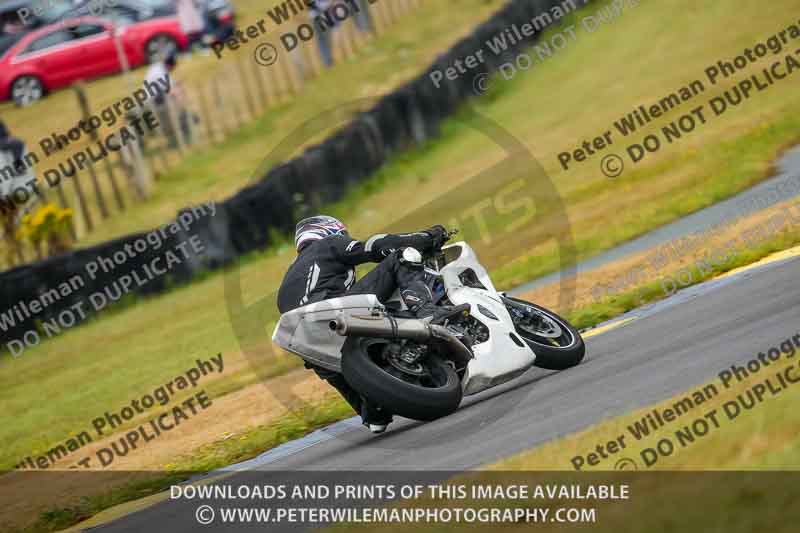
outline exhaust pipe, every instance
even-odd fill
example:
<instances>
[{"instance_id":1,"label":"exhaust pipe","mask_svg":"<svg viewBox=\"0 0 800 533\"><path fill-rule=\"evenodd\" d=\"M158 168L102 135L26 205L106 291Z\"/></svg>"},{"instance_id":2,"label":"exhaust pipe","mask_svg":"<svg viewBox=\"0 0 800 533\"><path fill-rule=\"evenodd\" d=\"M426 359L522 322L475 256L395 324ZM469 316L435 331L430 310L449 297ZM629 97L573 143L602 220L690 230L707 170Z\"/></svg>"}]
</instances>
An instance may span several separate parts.
<instances>
[{"instance_id":1,"label":"exhaust pipe","mask_svg":"<svg viewBox=\"0 0 800 533\"><path fill-rule=\"evenodd\" d=\"M342 316L330 322L330 329L342 336L375 337L386 338L405 338L423 342L429 340L432 335L428 325L416 319L397 319L384 315L370 316L351 315L353 316Z\"/></svg>"},{"instance_id":2,"label":"exhaust pipe","mask_svg":"<svg viewBox=\"0 0 800 533\"><path fill-rule=\"evenodd\" d=\"M330 321L329 326L331 330L342 336L400 339L407 339L419 342L438 341L447 345L450 349L450 353L457 362L465 366L473 357L472 352L452 333L443 326L429 324L417 319L396 319L387 315L371 316L350 315L352 316L342 316Z\"/></svg>"}]
</instances>

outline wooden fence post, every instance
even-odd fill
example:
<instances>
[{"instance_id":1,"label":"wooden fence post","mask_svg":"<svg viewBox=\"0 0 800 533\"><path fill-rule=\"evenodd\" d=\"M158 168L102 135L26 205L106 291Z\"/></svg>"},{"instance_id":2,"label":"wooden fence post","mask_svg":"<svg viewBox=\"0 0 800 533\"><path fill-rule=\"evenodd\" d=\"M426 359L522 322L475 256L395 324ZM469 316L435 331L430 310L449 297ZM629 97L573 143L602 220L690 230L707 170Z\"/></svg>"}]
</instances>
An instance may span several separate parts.
<instances>
[{"instance_id":1,"label":"wooden fence post","mask_svg":"<svg viewBox=\"0 0 800 533\"><path fill-rule=\"evenodd\" d=\"M397 5L398 0L390 0L387 4L387 9L390 15L390 20L392 24L395 23L400 16L398 3Z\"/></svg>"},{"instance_id":2,"label":"wooden fence post","mask_svg":"<svg viewBox=\"0 0 800 533\"><path fill-rule=\"evenodd\" d=\"M177 143L179 154L185 155L187 151L186 141L182 127L176 110L174 101L171 97L167 96L163 104L166 105L168 119L172 127L172 132Z\"/></svg>"},{"instance_id":3,"label":"wooden fence post","mask_svg":"<svg viewBox=\"0 0 800 533\"><path fill-rule=\"evenodd\" d=\"M313 78L317 77L323 69L319 55L315 53L312 47L306 44L302 48L303 52L306 57L306 64L310 65L310 71Z\"/></svg>"},{"instance_id":4,"label":"wooden fence post","mask_svg":"<svg viewBox=\"0 0 800 533\"><path fill-rule=\"evenodd\" d=\"M59 180L56 187L57 193L59 200L62 209L69 209L70 205L67 200L62 184L61 180ZM69 224L69 229L71 238L72 237L73 241L77 241L77 234L73 220L74 219L70 219Z\"/></svg>"},{"instance_id":5,"label":"wooden fence post","mask_svg":"<svg viewBox=\"0 0 800 533\"><path fill-rule=\"evenodd\" d=\"M161 167L165 173L169 170L169 161L167 157L168 147L164 145L155 150L156 156L158 159Z\"/></svg>"},{"instance_id":6,"label":"wooden fence post","mask_svg":"<svg viewBox=\"0 0 800 533\"><path fill-rule=\"evenodd\" d=\"M287 54L292 68L298 82L298 87L301 89L308 78L308 68L305 57L301 48L297 48Z\"/></svg>"},{"instance_id":7,"label":"wooden fence post","mask_svg":"<svg viewBox=\"0 0 800 533\"><path fill-rule=\"evenodd\" d=\"M124 211L126 207L124 201L120 188L117 182L116 177L111 164L108 156L103 158L104 167L107 175L108 175L116 201L120 211Z\"/></svg>"},{"instance_id":8,"label":"wooden fence post","mask_svg":"<svg viewBox=\"0 0 800 533\"><path fill-rule=\"evenodd\" d=\"M245 70L241 60L237 59L235 61L240 81L248 108L249 109L251 118L254 119L257 117L257 113L254 101L245 72Z\"/></svg>"},{"instance_id":9,"label":"wooden fence post","mask_svg":"<svg viewBox=\"0 0 800 533\"><path fill-rule=\"evenodd\" d=\"M261 112L265 111L268 105L267 97L265 91L264 82L260 70L264 67L261 67L256 61L250 61L251 65L253 69L253 76L255 80L259 97L260 102L260 106Z\"/></svg>"},{"instance_id":10,"label":"wooden fence post","mask_svg":"<svg viewBox=\"0 0 800 533\"><path fill-rule=\"evenodd\" d=\"M409 0L398 0L398 10L399 16L404 16L409 10Z\"/></svg>"},{"instance_id":11,"label":"wooden fence post","mask_svg":"<svg viewBox=\"0 0 800 533\"><path fill-rule=\"evenodd\" d=\"M85 197L78 173L77 169L74 169L74 173L71 177L74 185L80 207L87 230L89 232L93 231L94 225L86 203Z\"/></svg>"},{"instance_id":12,"label":"wooden fence post","mask_svg":"<svg viewBox=\"0 0 800 533\"><path fill-rule=\"evenodd\" d=\"M246 120L243 107L238 104L241 103L237 101L236 95L232 95L231 102L231 106L233 107L234 125L234 133L244 124Z\"/></svg>"},{"instance_id":13,"label":"wooden fence post","mask_svg":"<svg viewBox=\"0 0 800 533\"><path fill-rule=\"evenodd\" d=\"M354 23L350 17L341 23L337 29L340 34L340 38L342 39L344 52L344 59L351 59L355 53Z\"/></svg>"},{"instance_id":14,"label":"wooden fence post","mask_svg":"<svg viewBox=\"0 0 800 533\"><path fill-rule=\"evenodd\" d=\"M228 129L225 118L226 116L225 110L224 103L219 87L218 77L214 76L213 78L213 82L214 98L216 106L215 109L222 111L222 117L219 123L222 125L223 141L228 135Z\"/></svg>"},{"instance_id":15,"label":"wooden fence post","mask_svg":"<svg viewBox=\"0 0 800 533\"><path fill-rule=\"evenodd\" d=\"M274 75L278 89L277 93L279 102L292 100L291 91L291 82L287 78L287 73L285 67L282 63L285 63L286 57L282 60L280 59L273 64L272 67Z\"/></svg>"},{"instance_id":16,"label":"wooden fence post","mask_svg":"<svg viewBox=\"0 0 800 533\"><path fill-rule=\"evenodd\" d=\"M208 104L205 93L203 90L203 86L197 87L198 101L200 105L201 118L205 125L208 143L213 145L215 140Z\"/></svg>"},{"instance_id":17,"label":"wooden fence post","mask_svg":"<svg viewBox=\"0 0 800 533\"><path fill-rule=\"evenodd\" d=\"M121 211L125 211L125 205L123 197L108 157L103 158L104 167L108 176L117 205ZM77 92L80 105L85 119L91 116L91 110L85 92L85 87L83 82L79 82L75 87ZM100 137L97 129L91 129L90 136L93 142L100 142Z\"/></svg>"},{"instance_id":18,"label":"wooden fence post","mask_svg":"<svg viewBox=\"0 0 800 533\"><path fill-rule=\"evenodd\" d=\"M375 15L376 23L379 19L380 23L380 33L386 32L391 24L389 9L387 5L388 0L381 0L376 6Z\"/></svg>"},{"instance_id":19,"label":"wooden fence post","mask_svg":"<svg viewBox=\"0 0 800 533\"><path fill-rule=\"evenodd\" d=\"M101 191L99 181L95 169L94 164L90 162L87 168L94 188L97 201L100 212L102 218L105 219L109 217L109 213L107 207L106 207L104 198Z\"/></svg>"},{"instance_id":20,"label":"wooden fence post","mask_svg":"<svg viewBox=\"0 0 800 533\"><path fill-rule=\"evenodd\" d=\"M95 193L95 194L102 219L108 218L109 214L100 186L93 164L89 163L88 169ZM84 120L88 122L91 114L84 86L81 81L72 86L77 95L78 100ZM93 129L92 139L96 140L97 134Z\"/></svg>"},{"instance_id":21,"label":"wooden fence post","mask_svg":"<svg viewBox=\"0 0 800 533\"><path fill-rule=\"evenodd\" d=\"M287 52L284 57L284 61L279 61L281 67L279 67L283 74L286 82L286 93L288 97L288 100L291 100L293 95L299 90L296 84L292 71L291 58Z\"/></svg>"},{"instance_id":22,"label":"wooden fence post","mask_svg":"<svg viewBox=\"0 0 800 533\"><path fill-rule=\"evenodd\" d=\"M138 144L134 142L127 145L129 150L133 169L134 184L137 192L142 199L146 199L149 195L150 190L151 178L149 170L145 162Z\"/></svg>"},{"instance_id":23,"label":"wooden fence post","mask_svg":"<svg viewBox=\"0 0 800 533\"><path fill-rule=\"evenodd\" d=\"M267 97L268 106L271 107L280 101L280 99L273 75L274 71L274 65L268 68L264 68L263 71L258 72L264 81ZM266 75L266 80L262 77Z\"/></svg>"}]
</instances>

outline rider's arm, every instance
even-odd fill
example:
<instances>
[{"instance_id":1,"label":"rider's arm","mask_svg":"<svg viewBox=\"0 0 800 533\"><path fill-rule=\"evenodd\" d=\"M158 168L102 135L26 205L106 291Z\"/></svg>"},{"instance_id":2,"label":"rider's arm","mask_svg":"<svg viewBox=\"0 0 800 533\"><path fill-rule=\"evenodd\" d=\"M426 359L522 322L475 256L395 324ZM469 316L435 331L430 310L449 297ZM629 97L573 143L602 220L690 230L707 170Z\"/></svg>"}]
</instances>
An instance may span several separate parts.
<instances>
[{"instance_id":1,"label":"rider's arm","mask_svg":"<svg viewBox=\"0 0 800 533\"><path fill-rule=\"evenodd\" d=\"M433 244L434 239L428 231L403 234L382 234L374 235L364 242L345 238L339 238L335 239L334 249L338 257L344 264L355 265L370 262L379 262L395 250L408 247L412 247L422 251L430 249Z\"/></svg>"}]
</instances>

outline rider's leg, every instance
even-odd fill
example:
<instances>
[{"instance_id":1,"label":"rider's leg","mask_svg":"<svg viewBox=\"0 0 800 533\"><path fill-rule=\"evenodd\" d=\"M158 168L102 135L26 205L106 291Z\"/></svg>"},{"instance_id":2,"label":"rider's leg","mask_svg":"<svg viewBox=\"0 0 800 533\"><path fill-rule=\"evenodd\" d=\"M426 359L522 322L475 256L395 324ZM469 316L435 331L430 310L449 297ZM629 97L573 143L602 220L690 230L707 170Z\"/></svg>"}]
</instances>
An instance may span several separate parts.
<instances>
[{"instance_id":1,"label":"rider's leg","mask_svg":"<svg viewBox=\"0 0 800 533\"><path fill-rule=\"evenodd\" d=\"M398 285L398 281L402 278L408 277L400 261L400 255L397 253L392 253L384 259L372 270L362 278L355 283L346 294L375 294L382 303L391 298Z\"/></svg>"},{"instance_id":2,"label":"rider's leg","mask_svg":"<svg viewBox=\"0 0 800 533\"><path fill-rule=\"evenodd\" d=\"M408 308L419 318L434 316L435 321L439 312L449 312L450 308L438 307L434 305L434 299L430 289L426 283L426 276L420 254L414 250L414 253L395 252L388 256L370 272L351 287L347 294L375 294L381 302L386 302L399 287L401 297ZM365 424L375 433L381 433L392 420L392 415L362 400L361 414Z\"/></svg>"},{"instance_id":3,"label":"rider's leg","mask_svg":"<svg viewBox=\"0 0 800 533\"><path fill-rule=\"evenodd\" d=\"M326 381L338 391L341 395L352 407L356 413L361 414L363 401L360 395L347 383L342 374L316 366L306 362L305 367L314 370L318 377Z\"/></svg>"},{"instance_id":4,"label":"rider's leg","mask_svg":"<svg viewBox=\"0 0 800 533\"><path fill-rule=\"evenodd\" d=\"M353 285L347 294L375 294L381 302L386 302L399 287L401 297L411 312L415 313L417 317L422 318L434 315L437 309L434 304L432 294L426 282L426 276L422 262L411 259L414 254L395 252L388 256L369 273Z\"/></svg>"},{"instance_id":5,"label":"rider's leg","mask_svg":"<svg viewBox=\"0 0 800 533\"><path fill-rule=\"evenodd\" d=\"M361 395L349 385L342 374L316 366L306 362L305 367L313 369L320 378L326 381L335 388L354 410L358 414L362 417L363 424L368 426L370 430L376 433L380 433L384 431L387 425L392 422L392 415L370 404L360 396Z\"/></svg>"}]
</instances>

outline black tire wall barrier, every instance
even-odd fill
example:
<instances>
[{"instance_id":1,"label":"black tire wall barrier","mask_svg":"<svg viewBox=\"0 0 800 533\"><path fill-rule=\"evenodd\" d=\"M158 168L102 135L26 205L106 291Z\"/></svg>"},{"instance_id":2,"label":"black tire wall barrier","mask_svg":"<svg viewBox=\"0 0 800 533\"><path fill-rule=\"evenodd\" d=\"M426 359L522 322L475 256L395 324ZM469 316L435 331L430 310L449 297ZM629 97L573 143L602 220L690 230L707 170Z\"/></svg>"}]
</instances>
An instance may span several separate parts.
<instances>
[{"instance_id":1,"label":"black tire wall barrier","mask_svg":"<svg viewBox=\"0 0 800 533\"><path fill-rule=\"evenodd\" d=\"M205 247L203 255L177 265L166 275L136 288L134 294L144 296L161 293L174 285L190 281L198 272L217 269L244 254L269 247L275 235L293 232L299 197L311 211L341 199L350 187L363 181L380 168L390 156L438 135L442 120L453 114L466 99L474 96L473 79L480 73L490 74L536 41L539 33L509 48L502 57L484 53L485 61L470 73L451 81L444 79L437 89L428 75L434 70L444 70L455 61L485 48L485 42L515 24L519 26L540 15L564 4L564 0L512 0L445 53L416 78L383 97L369 110L359 114L348 124L318 145L309 148L301 155L268 171L260 181L243 189L229 199L216 205L216 216L196 219L188 233L199 236ZM19 302L29 302L75 275L81 275L87 284L47 307L35 316L5 323L5 331L0 327L1 350L11 339L19 339L39 322L51 320L110 285L121 275L140 268L171 248L188 238L186 234L171 235L159 250L148 250L127 262L116 271L89 279L85 271L86 265L100 256L107 257L146 234L135 234L0 273L0 318Z\"/></svg>"}]
</instances>

